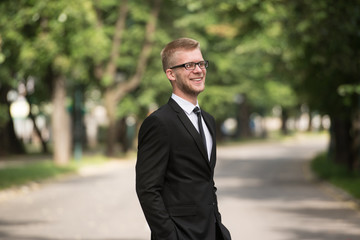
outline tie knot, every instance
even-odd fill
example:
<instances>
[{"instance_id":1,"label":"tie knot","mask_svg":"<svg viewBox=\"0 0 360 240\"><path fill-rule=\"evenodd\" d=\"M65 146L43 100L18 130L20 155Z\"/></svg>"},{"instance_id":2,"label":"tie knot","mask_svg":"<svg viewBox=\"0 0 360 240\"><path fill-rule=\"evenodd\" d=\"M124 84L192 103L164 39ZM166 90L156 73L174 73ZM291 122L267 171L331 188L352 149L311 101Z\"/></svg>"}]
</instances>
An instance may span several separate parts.
<instances>
[{"instance_id":1,"label":"tie knot","mask_svg":"<svg viewBox=\"0 0 360 240\"><path fill-rule=\"evenodd\" d=\"M193 111L195 114L200 115L200 111L201 112L199 108L199 107L196 106L193 110Z\"/></svg>"}]
</instances>

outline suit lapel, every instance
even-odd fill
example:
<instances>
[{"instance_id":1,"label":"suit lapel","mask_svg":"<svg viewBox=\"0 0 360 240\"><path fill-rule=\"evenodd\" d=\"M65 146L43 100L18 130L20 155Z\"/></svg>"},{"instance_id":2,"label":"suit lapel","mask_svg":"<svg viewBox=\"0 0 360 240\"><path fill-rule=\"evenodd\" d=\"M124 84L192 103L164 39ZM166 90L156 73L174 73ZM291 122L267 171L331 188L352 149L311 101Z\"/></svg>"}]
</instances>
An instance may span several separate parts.
<instances>
[{"instance_id":1,"label":"suit lapel","mask_svg":"<svg viewBox=\"0 0 360 240\"><path fill-rule=\"evenodd\" d=\"M168 103L174 110L177 113L178 117L184 126L193 138L194 139L199 150L203 156L206 160L207 163L209 164L207 153L203 143L200 135L189 119L179 105L171 98L170 99Z\"/></svg>"}]
</instances>

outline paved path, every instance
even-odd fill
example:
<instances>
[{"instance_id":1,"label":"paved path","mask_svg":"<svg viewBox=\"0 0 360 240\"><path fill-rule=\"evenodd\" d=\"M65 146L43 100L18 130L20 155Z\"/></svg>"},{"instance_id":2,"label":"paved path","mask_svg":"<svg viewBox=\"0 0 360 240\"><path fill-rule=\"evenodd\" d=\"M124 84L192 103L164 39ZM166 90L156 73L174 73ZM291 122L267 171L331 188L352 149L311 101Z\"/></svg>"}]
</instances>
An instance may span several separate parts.
<instances>
[{"instance_id":1,"label":"paved path","mask_svg":"<svg viewBox=\"0 0 360 240\"><path fill-rule=\"evenodd\" d=\"M218 156L221 161L217 169L216 181L219 186L219 200L224 222L231 230L234 240L360 240L360 214L346 202L336 201L337 193L324 185L310 179L307 159L311 158L321 149L326 149L327 139L305 139L299 138L294 141L283 143L250 144L239 147L226 147L220 148Z\"/></svg>"},{"instance_id":2,"label":"paved path","mask_svg":"<svg viewBox=\"0 0 360 240\"><path fill-rule=\"evenodd\" d=\"M224 222L230 230L234 240L360 240L360 214L345 202L338 201L320 184L309 179L306 164L315 153L326 147L326 140L317 139L299 139L285 143L267 143L220 147L218 151L218 165L216 171L216 181L218 189L218 198ZM53 183L48 183L33 191L17 195L0 202L0 240L145 240L149 239L149 233L134 190L134 160L125 162L114 162L101 169L85 169L82 173L82 177L73 177Z\"/></svg>"}]
</instances>

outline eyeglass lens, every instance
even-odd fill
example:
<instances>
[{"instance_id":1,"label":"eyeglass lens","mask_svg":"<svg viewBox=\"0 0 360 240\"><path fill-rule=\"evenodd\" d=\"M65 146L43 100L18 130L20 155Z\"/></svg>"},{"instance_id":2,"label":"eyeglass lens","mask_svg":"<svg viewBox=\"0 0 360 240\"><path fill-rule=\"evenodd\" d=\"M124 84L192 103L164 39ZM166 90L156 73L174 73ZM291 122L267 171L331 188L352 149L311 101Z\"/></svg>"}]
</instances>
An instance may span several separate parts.
<instances>
[{"instance_id":1,"label":"eyeglass lens","mask_svg":"<svg viewBox=\"0 0 360 240\"><path fill-rule=\"evenodd\" d=\"M199 68L203 69L207 67L207 61L203 61L196 63L192 62L185 64L185 68L189 70L192 70L196 68L196 64L197 66L198 64Z\"/></svg>"}]
</instances>

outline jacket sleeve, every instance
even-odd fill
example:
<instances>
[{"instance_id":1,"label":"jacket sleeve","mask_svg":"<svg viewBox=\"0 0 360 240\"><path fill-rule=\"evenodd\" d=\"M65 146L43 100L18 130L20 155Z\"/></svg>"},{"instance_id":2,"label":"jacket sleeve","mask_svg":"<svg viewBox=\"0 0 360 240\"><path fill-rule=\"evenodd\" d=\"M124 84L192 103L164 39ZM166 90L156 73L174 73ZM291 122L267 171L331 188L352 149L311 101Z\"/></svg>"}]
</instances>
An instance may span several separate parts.
<instances>
[{"instance_id":1,"label":"jacket sleeve","mask_svg":"<svg viewBox=\"0 0 360 240\"><path fill-rule=\"evenodd\" d=\"M169 215L162 198L161 194L160 194L163 188L167 165L169 157L170 145L166 128L156 116L152 115L145 119L140 129L138 140L138 153L136 167L136 191L146 219L149 225L153 235L155 235L157 239L176 239L176 233L175 226Z\"/></svg>"}]
</instances>

